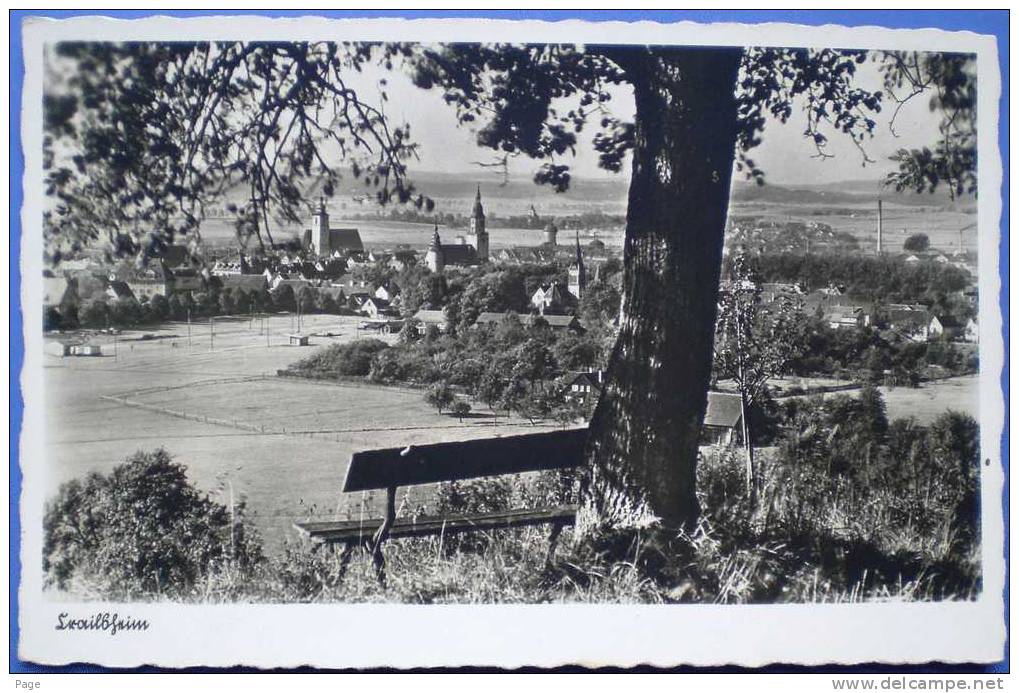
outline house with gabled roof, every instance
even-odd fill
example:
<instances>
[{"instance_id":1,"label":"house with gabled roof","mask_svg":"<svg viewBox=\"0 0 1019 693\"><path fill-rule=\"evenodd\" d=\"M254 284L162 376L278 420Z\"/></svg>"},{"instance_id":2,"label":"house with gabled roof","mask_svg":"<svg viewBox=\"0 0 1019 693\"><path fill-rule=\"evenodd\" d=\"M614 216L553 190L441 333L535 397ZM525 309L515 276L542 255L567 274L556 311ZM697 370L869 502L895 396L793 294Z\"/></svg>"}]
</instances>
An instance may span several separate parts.
<instances>
[{"instance_id":1,"label":"house with gabled roof","mask_svg":"<svg viewBox=\"0 0 1019 693\"><path fill-rule=\"evenodd\" d=\"M886 308L886 321L888 326L894 334L909 341L918 342L924 342L928 340L931 317L926 306L918 304L909 305L899 304L892 304Z\"/></svg>"},{"instance_id":2,"label":"house with gabled roof","mask_svg":"<svg viewBox=\"0 0 1019 693\"><path fill-rule=\"evenodd\" d=\"M394 251L388 265L399 272L401 272L408 268L416 265L418 261L418 252L412 249L398 249Z\"/></svg>"},{"instance_id":3,"label":"house with gabled roof","mask_svg":"<svg viewBox=\"0 0 1019 693\"><path fill-rule=\"evenodd\" d=\"M826 312L824 316L825 322L833 329L863 327L869 324L869 317L862 308L855 306L835 306Z\"/></svg>"},{"instance_id":4,"label":"house with gabled roof","mask_svg":"<svg viewBox=\"0 0 1019 693\"><path fill-rule=\"evenodd\" d=\"M600 395L604 385L605 371L601 370L576 373L566 384L565 395L566 399L580 404L584 406L596 401Z\"/></svg>"},{"instance_id":5,"label":"house with gabled roof","mask_svg":"<svg viewBox=\"0 0 1019 693\"><path fill-rule=\"evenodd\" d=\"M963 335L963 340L969 343L979 343L979 326L977 320L974 318L970 318L966 323Z\"/></svg>"},{"instance_id":6,"label":"house with gabled roof","mask_svg":"<svg viewBox=\"0 0 1019 693\"><path fill-rule=\"evenodd\" d=\"M546 311L556 311L573 305L575 302L572 297L559 282L555 281L538 287L531 296L530 301L531 306L540 314L544 315Z\"/></svg>"},{"instance_id":7,"label":"house with gabled roof","mask_svg":"<svg viewBox=\"0 0 1019 693\"><path fill-rule=\"evenodd\" d=\"M359 312L373 319L380 319L393 313L391 306L389 301L372 296L368 296L361 304L359 308Z\"/></svg>"},{"instance_id":8,"label":"house with gabled roof","mask_svg":"<svg viewBox=\"0 0 1019 693\"><path fill-rule=\"evenodd\" d=\"M109 297L114 300L123 300L135 298L135 296L127 282L113 279L108 282L106 292Z\"/></svg>"},{"instance_id":9,"label":"house with gabled roof","mask_svg":"<svg viewBox=\"0 0 1019 693\"><path fill-rule=\"evenodd\" d=\"M738 393L709 392L707 407L702 427L702 443L709 445L724 446L739 444L742 439L742 402L741 397Z\"/></svg>"},{"instance_id":10,"label":"house with gabled roof","mask_svg":"<svg viewBox=\"0 0 1019 693\"><path fill-rule=\"evenodd\" d=\"M360 311L364 303L371 297L371 293L360 291L354 291L352 292L347 292L347 305L351 310Z\"/></svg>"},{"instance_id":11,"label":"house with gabled roof","mask_svg":"<svg viewBox=\"0 0 1019 693\"><path fill-rule=\"evenodd\" d=\"M389 280L387 280L377 286L374 292L375 297L392 303L400 294L400 288L396 283Z\"/></svg>"},{"instance_id":12,"label":"house with gabled roof","mask_svg":"<svg viewBox=\"0 0 1019 693\"><path fill-rule=\"evenodd\" d=\"M233 274L229 275L221 275L215 278L223 290L241 290L250 293L260 293L266 289L267 283L265 276L262 274Z\"/></svg>"},{"instance_id":13,"label":"house with gabled roof","mask_svg":"<svg viewBox=\"0 0 1019 693\"><path fill-rule=\"evenodd\" d=\"M419 309L413 317L418 323L418 329L419 333L424 334L430 324L437 327L440 332L445 332L449 326L448 319L443 310Z\"/></svg>"},{"instance_id":14,"label":"house with gabled roof","mask_svg":"<svg viewBox=\"0 0 1019 693\"><path fill-rule=\"evenodd\" d=\"M931 317L928 327L928 340L942 338L950 340L954 340L964 336L966 325L951 315L936 315Z\"/></svg>"}]
</instances>

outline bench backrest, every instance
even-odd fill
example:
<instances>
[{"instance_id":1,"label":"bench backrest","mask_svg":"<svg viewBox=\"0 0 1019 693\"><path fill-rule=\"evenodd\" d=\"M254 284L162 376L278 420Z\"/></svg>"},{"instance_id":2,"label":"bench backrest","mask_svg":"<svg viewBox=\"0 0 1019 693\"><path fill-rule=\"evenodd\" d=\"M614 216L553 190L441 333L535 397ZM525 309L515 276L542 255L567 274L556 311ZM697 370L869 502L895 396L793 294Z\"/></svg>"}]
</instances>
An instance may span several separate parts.
<instances>
[{"instance_id":1,"label":"bench backrest","mask_svg":"<svg viewBox=\"0 0 1019 693\"><path fill-rule=\"evenodd\" d=\"M576 467L582 463L589 431L585 428L416 446L360 451L352 455L343 490L347 492L389 488L525 472Z\"/></svg>"}]
</instances>

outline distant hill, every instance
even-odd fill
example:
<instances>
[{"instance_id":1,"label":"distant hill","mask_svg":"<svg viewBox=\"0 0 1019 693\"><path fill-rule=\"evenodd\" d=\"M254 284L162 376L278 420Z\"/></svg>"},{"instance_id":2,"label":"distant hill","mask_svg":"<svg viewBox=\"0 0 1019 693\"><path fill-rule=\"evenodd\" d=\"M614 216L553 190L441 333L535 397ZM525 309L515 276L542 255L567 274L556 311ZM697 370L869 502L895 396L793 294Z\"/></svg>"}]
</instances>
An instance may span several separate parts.
<instances>
[{"instance_id":1,"label":"distant hill","mask_svg":"<svg viewBox=\"0 0 1019 693\"><path fill-rule=\"evenodd\" d=\"M835 183L784 185L767 184L760 186L750 181L736 180L733 184L732 201L746 203L750 202L763 203L813 205L849 205L872 204L879 195L886 202L903 206L958 207L973 206L976 198L968 197L953 201L946 190L939 190L933 194L908 191L899 192L882 186L878 180L848 180Z\"/></svg>"},{"instance_id":2,"label":"distant hill","mask_svg":"<svg viewBox=\"0 0 1019 693\"><path fill-rule=\"evenodd\" d=\"M503 214L511 213L524 214L532 204L542 213L554 209L576 211L587 206L608 213L623 213L627 203L629 176L623 173L617 176L601 178L574 178L570 189L560 195L549 187L536 185L528 175L513 174L506 180L487 168L474 171L453 173L412 170L410 178L419 192L433 198L444 211L463 211L468 208L480 183L486 207ZM737 204L765 204L825 207L853 207L873 205L878 195L879 182L872 180L850 180L838 183L782 185L767 183L761 187L752 181L736 178L733 182L732 201ZM963 208L976 205L972 197L953 202L944 190L934 194L902 193L883 187L879 192L886 203L908 206ZM348 177L341 180L336 196L340 200L369 195L373 190ZM229 190L225 196L229 201L242 202L248 193L247 187L238 185ZM319 193L320 185L316 182L310 185L306 195L313 200Z\"/></svg>"}]
</instances>

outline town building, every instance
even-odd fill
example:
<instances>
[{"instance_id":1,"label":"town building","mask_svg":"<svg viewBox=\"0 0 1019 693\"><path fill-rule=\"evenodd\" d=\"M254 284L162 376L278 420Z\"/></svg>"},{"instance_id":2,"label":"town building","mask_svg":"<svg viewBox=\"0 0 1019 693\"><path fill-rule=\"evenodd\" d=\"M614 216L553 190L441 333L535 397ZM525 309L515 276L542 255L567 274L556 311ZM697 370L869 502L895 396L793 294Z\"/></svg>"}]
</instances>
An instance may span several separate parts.
<instances>
[{"instance_id":1,"label":"town building","mask_svg":"<svg viewBox=\"0 0 1019 693\"><path fill-rule=\"evenodd\" d=\"M114 279L111 279L107 285L106 293L108 297L114 300L126 300L136 297L131 288L126 282ZM167 294L161 294L165 296Z\"/></svg>"},{"instance_id":2,"label":"town building","mask_svg":"<svg viewBox=\"0 0 1019 693\"><path fill-rule=\"evenodd\" d=\"M443 310L435 310L421 309L415 313L414 318L418 323L418 330L420 334L424 334L430 325L434 325L441 332L447 331L449 325L448 320Z\"/></svg>"},{"instance_id":3,"label":"town building","mask_svg":"<svg viewBox=\"0 0 1019 693\"><path fill-rule=\"evenodd\" d=\"M885 322L892 333L911 342L923 342L928 341L931 316L926 306L919 304L889 304L885 310Z\"/></svg>"},{"instance_id":4,"label":"town building","mask_svg":"<svg viewBox=\"0 0 1019 693\"><path fill-rule=\"evenodd\" d=\"M857 306L836 306L825 313L824 320L832 329L865 327L871 324L871 315L862 308Z\"/></svg>"},{"instance_id":5,"label":"town building","mask_svg":"<svg viewBox=\"0 0 1019 693\"><path fill-rule=\"evenodd\" d=\"M478 265L482 260L475 248L464 241L456 244L443 244L439 235L437 223L434 229L432 240L425 257L425 264L433 272L441 272L448 267L468 267Z\"/></svg>"},{"instance_id":6,"label":"town building","mask_svg":"<svg viewBox=\"0 0 1019 693\"><path fill-rule=\"evenodd\" d=\"M963 336L963 340L969 343L979 343L979 326L977 320L971 317L966 323Z\"/></svg>"},{"instance_id":7,"label":"town building","mask_svg":"<svg viewBox=\"0 0 1019 693\"><path fill-rule=\"evenodd\" d=\"M349 252L363 252L364 248L358 230L354 228L331 228L328 214L325 207L324 198L321 198L318 209L312 219L311 228L305 230L302 244L303 248L319 256L328 256L338 252L342 254Z\"/></svg>"},{"instance_id":8,"label":"town building","mask_svg":"<svg viewBox=\"0 0 1019 693\"><path fill-rule=\"evenodd\" d=\"M565 250L572 259L572 254L565 248L544 244L540 246L514 246L500 249L492 258L502 264L516 265L537 264L555 264L561 259L561 251Z\"/></svg>"},{"instance_id":9,"label":"town building","mask_svg":"<svg viewBox=\"0 0 1019 693\"><path fill-rule=\"evenodd\" d=\"M599 370L578 373L567 383L565 397L569 400L586 406L597 401L604 386L605 371Z\"/></svg>"},{"instance_id":10,"label":"town building","mask_svg":"<svg viewBox=\"0 0 1019 693\"><path fill-rule=\"evenodd\" d=\"M399 272L401 272L416 265L418 261L418 253L412 249L401 248L394 251L392 256L389 262L389 266Z\"/></svg>"},{"instance_id":11,"label":"town building","mask_svg":"<svg viewBox=\"0 0 1019 693\"><path fill-rule=\"evenodd\" d=\"M469 234L474 237L477 257L480 262L487 262L489 258L489 235L486 229L486 220L481 200L480 184L477 189L473 210L469 222Z\"/></svg>"},{"instance_id":12,"label":"town building","mask_svg":"<svg viewBox=\"0 0 1019 693\"><path fill-rule=\"evenodd\" d=\"M547 312L555 312L571 306L575 303L570 295L559 282L555 281L543 286L539 286L532 295L530 301L531 305L539 314L543 315Z\"/></svg>"},{"instance_id":13,"label":"town building","mask_svg":"<svg viewBox=\"0 0 1019 693\"><path fill-rule=\"evenodd\" d=\"M396 300L400 293L400 288L394 281L387 280L376 287L374 294L375 297L389 302L391 303Z\"/></svg>"},{"instance_id":14,"label":"town building","mask_svg":"<svg viewBox=\"0 0 1019 693\"><path fill-rule=\"evenodd\" d=\"M557 237L558 229L553 219L550 218L544 229L545 237L544 245L553 246L557 246Z\"/></svg>"},{"instance_id":15,"label":"town building","mask_svg":"<svg viewBox=\"0 0 1019 693\"><path fill-rule=\"evenodd\" d=\"M359 312L373 319L381 319L394 313L388 301L374 296L370 296L362 302L359 308Z\"/></svg>"},{"instance_id":16,"label":"town building","mask_svg":"<svg viewBox=\"0 0 1019 693\"><path fill-rule=\"evenodd\" d=\"M569 315L531 315L521 317L525 324L533 324L539 320L544 321L553 331L571 331L580 333L585 331L575 316ZM508 312L482 312L475 322L475 326L498 325L511 313Z\"/></svg>"},{"instance_id":17,"label":"town building","mask_svg":"<svg viewBox=\"0 0 1019 693\"><path fill-rule=\"evenodd\" d=\"M722 446L728 446L740 443L742 438L742 405L741 396L735 393L709 392L707 406L702 428L702 443L709 445Z\"/></svg>"},{"instance_id":18,"label":"town building","mask_svg":"<svg viewBox=\"0 0 1019 693\"><path fill-rule=\"evenodd\" d=\"M267 289L266 277L261 274L246 274L244 275L221 275L216 279L223 290L227 290L244 291L250 293L260 293Z\"/></svg>"},{"instance_id":19,"label":"town building","mask_svg":"<svg viewBox=\"0 0 1019 693\"><path fill-rule=\"evenodd\" d=\"M930 340L942 338L948 340L953 340L965 337L966 326L951 315L932 316L928 326L927 337Z\"/></svg>"},{"instance_id":20,"label":"town building","mask_svg":"<svg viewBox=\"0 0 1019 693\"><path fill-rule=\"evenodd\" d=\"M356 291L347 293L347 307L352 310L360 312L365 302L371 298L371 294L367 292Z\"/></svg>"},{"instance_id":21,"label":"town building","mask_svg":"<svg viewBox=\"0 0 1019 693\"><path fill-rule=\"evenodd\" d=\"M576 237L576 256L574 261L569 268L568 273L569 280L568 287L568 292L579 302L586 288L587 282L587 278L585 266L578 233Z\"/></svg>"}]
</instances>

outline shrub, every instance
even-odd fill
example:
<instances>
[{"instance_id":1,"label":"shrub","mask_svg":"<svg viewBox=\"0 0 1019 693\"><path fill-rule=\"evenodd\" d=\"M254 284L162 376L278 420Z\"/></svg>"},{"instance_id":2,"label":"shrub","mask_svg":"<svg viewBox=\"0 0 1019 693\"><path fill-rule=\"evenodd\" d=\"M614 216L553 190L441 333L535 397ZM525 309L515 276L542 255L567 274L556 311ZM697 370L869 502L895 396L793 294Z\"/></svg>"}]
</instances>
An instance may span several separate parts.
<instances>
[{"instance_id":1,"label":"shrub","mask_svg":"<svg viewBox=\"0 0 1019 693\"><path fill-rule=\"evenodd\" d=\"M181 597L193 593L198 585L218 571L229 569L250 570L262 561L262 553L258 538L245 532L242 522L232 522L229 509L204 495L188 482L183 465L173 463L167 451L158 449L153 452L137 452L107 475L92 473L84 481L74 480L64 484L45 510L43 566L47 582L63 588L74 582L83 582L107 598L148 596Z\"/></svg>"},{"instance_id":2,"label":"shrub","mask_svg":"<svg viewBox=\"0 0 1019 693\"><path fill-rule=\"evenodd\" d=\"M377 339L363 339L344 344L335 344L323 349L300 361L293 366L293 370L307 372L315 375L368 376L372 368L373 357L389 348L385 342Z\"/></svg>"},{"instance_id":3,"label":"shrub","mask_svg":"<svg viewBox=\"0 0 1019 693\"><path fill-rule=\"evenodd\" d=\"M447 384L439 382L433 385L426 392L424 398L429 405L435 407L441 415L443 408L449 408L454 402L455 396L451 388Z\"/></svg>"},{"instance_id":4,"label":"shrub","mask_svg":"<svg viewBox=\"0 0 1019 693\"><path fill-rule=\"evenodd\" d=\"M464 416L468 415L471 411L471 406L466 400L457 400L453 405L451 409L451 413L456 416L462 423Z\"/></svg>"}]
</instances>

